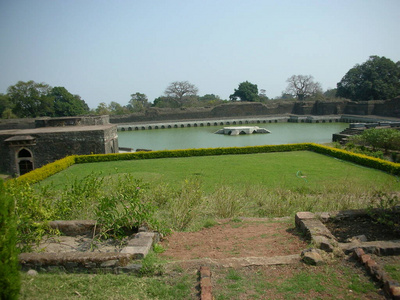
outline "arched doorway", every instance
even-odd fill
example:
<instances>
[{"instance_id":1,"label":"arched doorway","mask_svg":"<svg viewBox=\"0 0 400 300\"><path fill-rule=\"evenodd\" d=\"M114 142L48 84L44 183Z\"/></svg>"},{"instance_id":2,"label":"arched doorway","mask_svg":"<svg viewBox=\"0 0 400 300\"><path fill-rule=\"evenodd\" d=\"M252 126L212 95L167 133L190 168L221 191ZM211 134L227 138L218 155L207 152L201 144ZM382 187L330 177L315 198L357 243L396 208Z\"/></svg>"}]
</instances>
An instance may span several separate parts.
<instances>
[{"instance_id":1,"label":"arched doorway","mask_svg":"<svg viewBox=\"0 0 400 300\"><path fill-rule=\"evenodd\" d=\"M17 157L18 163L18 167L19 175L22 175L29 172L33 170L33 157L31 151L25 148L23 148L18 152Z\"/></svg>"}]
</instances>

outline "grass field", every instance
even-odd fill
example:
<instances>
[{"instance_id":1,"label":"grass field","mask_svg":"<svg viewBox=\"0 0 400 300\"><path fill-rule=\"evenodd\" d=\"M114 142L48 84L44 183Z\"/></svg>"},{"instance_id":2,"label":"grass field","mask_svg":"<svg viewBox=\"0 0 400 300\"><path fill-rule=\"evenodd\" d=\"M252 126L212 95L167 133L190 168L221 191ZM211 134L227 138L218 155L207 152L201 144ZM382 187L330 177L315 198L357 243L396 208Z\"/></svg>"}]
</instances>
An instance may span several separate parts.
<instances>
[{"instance_id":1,"label":"grass field","mask_svg":"<svg viewBox=\"0 0 400 300\"><path fill-rule=\"evenodd\" d=\"M252 217L273 217L290 216L299 211L326 211L365 208L378 199L374 199L375 195L389 194L400 191L400 183L398 178L377 170L364 167L323 155L307 151L240 155L209 156L199 157L156 159L77 164L43 181L39 186L49 186L44 190L68 196L63 201L69 213L68 218L78 219L93 218L92 211L100 196L114 195L120 191L129 189L140 180L145 184L146 188L141 190L143 199L156 207L156 217L175 230L196 230L210 220L243 216ZM76 192L67 190L73 186L84 195L73 203L68 199L76 196ZM91 185L99 185L91 201L84 191L91 189ZM56 198L54 208L60 208L60 202ZM86 186L80 184L91 180L91 183Z\"/></svg>"},{"instance_id":2,"label":"grass field","mask_svg":"<svg viewBox=\"0 0 400 300\"><path fill-rule=\"evenodd\" d=\"M27 193L26 200L38 199L54 208L64 205L71 219L93 218L91 213L102 198L115 197L119 194L129 195L136 190L140 179L146 187L140 194L144 202L154 204L156 208L155 217L174 230L197 230L202 227L213 226L218 218L232 218L240 216L275 217L292 215L298 211L325 211L367 207L378 192L388 194L400 191L399 179L386 173L307 151L296 152L139 160L74 165L35 186L43 194L33 197ZM297 299L378 299L378 289L363 272L347 264L335 264L317 267L303 265L295 267L285 266L235 270L229 269L213 269L214 294L216 299L265 299L274 298ZM182 269L160 276L139 277L130 275L91 274L40 274L34 278L22 273L21 299L196 299L197 274L192 270ZM49 201L45 202L43 196L50 196ZM94 194L86 193L88 187Z\"/></svg>"},{"instance_id":3,"label":"grass field","mask_svg":"<svg viewBox=\"0 0 400 300\"><path fill-rule=\"evenodd\" d=\"M103 173L99 176L113 176L117 174L132 174L134 178L142 179L146 182L165 183L175 187L179 186L182 181L189 178L194 178L201 181L204 191L209 192L214 191L218 186L225 185L231 188L242 188L250 185L271 188L294 189L306 186L314 190L322 190L336 186L350 186L367 190L374 189L396 189L400 187L397 178L385 173L308 151L297 151L293 152L240 155L213 156L182 158L175 158L105 162L89 164L74 165L66 170L47 179L42 183L47 184L53 183L55 187L63 186L69 178L82 178L92 173Z\"/></svg>"}]
</instances>

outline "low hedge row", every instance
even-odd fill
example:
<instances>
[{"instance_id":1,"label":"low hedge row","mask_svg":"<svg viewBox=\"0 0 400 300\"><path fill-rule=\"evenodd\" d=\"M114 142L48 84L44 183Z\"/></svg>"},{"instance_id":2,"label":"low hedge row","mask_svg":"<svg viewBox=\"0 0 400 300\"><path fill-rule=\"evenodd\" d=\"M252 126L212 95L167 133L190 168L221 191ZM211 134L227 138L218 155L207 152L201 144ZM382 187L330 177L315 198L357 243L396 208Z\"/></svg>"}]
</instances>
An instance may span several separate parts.
<instances>
[{"instance_id":1,"label":"low hedge row","mask_svg":"<svg viewBox=\"0 0 400 300\"><path fill-rule=\"evenodd\" d=\"M364 166L380 170L396 176L400 175L400 164L369 156L363 154L359 154L340 149L334 148L312 143L310 143L308 149L308 150L327 155L340 159L358 164Z\"/></svg>"},{"instance_id":2,"label":"low hedge row","mask_svg":"<svg viewBox=\"0 0 400 300\"><path fill-rule=\"evenodd\" d=\"M195 149L173 150L167 150L144 152L124 153L116 154L86 155L76 156L75 160L77 164L84 163L101 162L121 160L151 159L162 158L186 157L197 156L227 155L232 154L250 154L259 153L278 152L293 151L308 150L308 144L287 144L285 145L272 145L260 146L240 147L218 148L205 148Z\"/></svg>"},{"instance_id":3,"label":"low hedge row","mask_svg":"<svg viewBox=\"0 0 400 300\"><path fill-rule=\"evenodd\" d=\"M17 181L24 182L28 182L32 184L43 180L61 171L66 169L72 165L75 164L75 160L77 156L68 156L64 158L53 162L36 169L21 176L17 178Z\"/></svg>"},{"instance_id":4,"label":"low hedge row","mask_svg":"<svg viewBox=\"0 0 400 300\"><path fill-rule=\"evenodd\" d=\"M216 148L189 149L179 150L168 150L144 152L106 154L70 156L56 161L18 177L17 181L28 181L33 184L40 181L65 169L74 164L90 163L123 160L153 159L162 158L170 158L200 156L225 155L246 154L297 151L312 151L355 163L387 172L394 175L400 175L400 164L387 161L365 155L353 153L348 151L311 143L302 143L298 144L272 145L242 147Z\"/></svg>"}]
</instances>

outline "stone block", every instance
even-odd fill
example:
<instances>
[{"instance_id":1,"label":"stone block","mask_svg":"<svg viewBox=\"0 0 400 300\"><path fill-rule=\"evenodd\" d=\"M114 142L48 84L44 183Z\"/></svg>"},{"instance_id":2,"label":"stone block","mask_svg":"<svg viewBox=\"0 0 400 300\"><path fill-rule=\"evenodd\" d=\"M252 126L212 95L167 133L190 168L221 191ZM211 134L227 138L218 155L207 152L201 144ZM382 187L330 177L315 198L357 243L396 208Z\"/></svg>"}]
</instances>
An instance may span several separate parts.
<instances>
[{"instance_id":1,"label":"stone block","mask_svg":"<svg viewBox=\"0 0 400 300\"><path fill-rule=\"evenodd\" d=\"M302 229L302 230L304 229L302 225L303 221L306 220L314 219L316 215L310 212L297 212L295 216L295 222L296 226Z\"/></svg>"},{"instance_id":2,"label":"stone block","mask_svg":"<svg viewBox=\"0 0 400 300\"><path fill-rule=\"evenodd\" d=\"M320 249L316 249L312 248L311 249L307 249L302 251L301 255L302 259L306 264L313 265L321 265L325 264L325 262L321 254L321 250Z\"/></svg>"},{"instance_id":3,"label":"stone block","mask_svg":"<svg viewBox=\"0 0 400 300\"><path fill-rule=\"evenodd\" d=\"M360 259L362 263L366 265L371 259L370 255L366 254L362 255Z\"/></svg>"},{"instance_id":4,"label":"stone block","mask_svg":"<svg viewBox=\"0 0 400 300\"><path fill-rule=\"evenodd\" d=\"M130 254L132 255L134 259L143 259L148 253L150 249L150 247L144 246L136 246L134 247L130 246L126 246L128 247L124 247L121 251L121 253L125 253Z\"/></svg>"},{"instance_id":5,"label":"stone block","mask_svg":"<svg viewBox=\"0 0 400 300\"><path fill-rule=\"evenodd\" d=\"M140 264L129 264L129 265L121 267L119 267L115 270L119 273L138 273L142 267L142 265Z\"/></svg>"},{"instance_id":6,"label":"stone block","mask_svg":"<svg viewBox=\"0 0 400 300\"><path fill-rule=\"evenodd\" d=\"M333 240L326 238L328 237L316 235L318 236L313 236L312 239L318 248L319 248L324 251L329 252L333 252L333 251L335 248L336 241L334 240Z\"/></svg>"},{"instance_id":7,"label":"stone block","mask_svg":"<svg viewBox=\"0 0 400 300\"><path fill-rule=\"evenodd\" d=\"M361 248L356 248L353 253L356 258L358 259L362 258L360 257L365 254L364 250Z\"/></svg>"},{"instance_id":8,"label":"stone block","mask_svg":"<svg viewBox=\"0 0 400 300\"><path fill-rule=\"evenodd\" d=\"M100 264L100 267L103 268L111 268L117 266L119 262L118 260L109 260L107 261L106 261Z\"/></svg>"}]
</instances>

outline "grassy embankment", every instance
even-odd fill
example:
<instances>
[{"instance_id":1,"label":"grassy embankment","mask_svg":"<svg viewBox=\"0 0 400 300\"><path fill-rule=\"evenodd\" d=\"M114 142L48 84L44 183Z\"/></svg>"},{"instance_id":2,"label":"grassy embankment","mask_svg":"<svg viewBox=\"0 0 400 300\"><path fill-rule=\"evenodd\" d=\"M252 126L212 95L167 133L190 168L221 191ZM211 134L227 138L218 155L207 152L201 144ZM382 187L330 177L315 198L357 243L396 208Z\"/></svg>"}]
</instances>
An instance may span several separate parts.
<instances>
[{"instance_id":1,"label":"grassy embankment","mask_svg":"<svg viewBox=\"0 0 400 300\"><path fill-rule=\"evenodd\" d=\"M322 211L366 207L377 191L390 193L400 189L398 179L388 174L307 151L297 152L162 159L123 161L75 165L62 172L47 179L39 185L44 194L57 198L64 194L71 196L71 186L76 190L86 186L99 190L96 195L106 194L128 185L136 186L140 183L129 179L142 179L143 201L150 201L158 206L157 216L176 230L197 230L208 221L224 217L251 216L283 216L292 215L297 211ZM364 274L356 273L350 266L334 266L312 267L305 266L295 269L288 267L255 270L251 274L246 270L214 270L217 299L231 299L243 296L260 297L272 297L278 294L284 297L316 297L329 299L337 297L362 299L376 293L377 289ZM121 299L189 299L195 295L196 276L191 270L175 270L173 276L136 278L131 276L44 274L34 278L23 276L21 298L38 299L61 299L78 297L86 299L108 298ZM96 197L89 198L90 203L70 213L71 218L89 218ZM252 280L242 280L251 276ZM189 215L189 219L182 218Z\"/></svg>"},{"instance_id":2,"label":"grassy embankment","mask_svg":"<svg viewBox=\"0 0 400 300\"><path fill-rule=\"evenodd\" d=\"M267 217L289 216L299 211L326 211L367 207L377 192L389 193L400 190L400 184L397 178L386 173L307 151L242 155L235 155L120 161L73 165L69 168L43 181L40 186L51 185L50 191L67 189L72 182L85 180L84 178L94 177L103 179L102 193L106 193L125 185L134 184L122 178L124 174L142 180L146 185L143 197L157 206L158 217L173 225L173 229L178 230L196 229L200 223L206 219L246 216ZM80 209L76 214L72 214L70 218L91 218L90 209ZM185 214L190 210L192 220L186 220L184 224L176 224L177 214Z\"/></svg>"}]
</instances>

